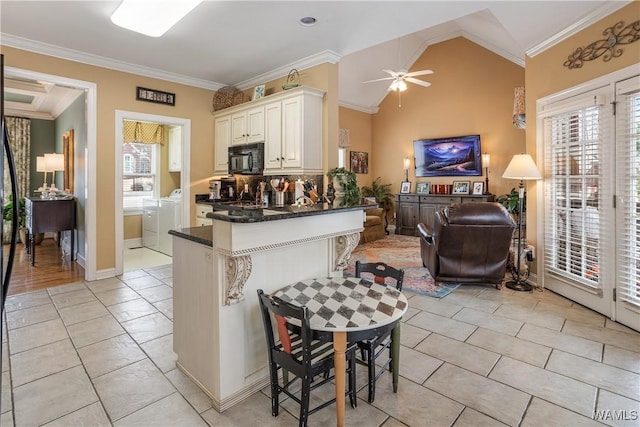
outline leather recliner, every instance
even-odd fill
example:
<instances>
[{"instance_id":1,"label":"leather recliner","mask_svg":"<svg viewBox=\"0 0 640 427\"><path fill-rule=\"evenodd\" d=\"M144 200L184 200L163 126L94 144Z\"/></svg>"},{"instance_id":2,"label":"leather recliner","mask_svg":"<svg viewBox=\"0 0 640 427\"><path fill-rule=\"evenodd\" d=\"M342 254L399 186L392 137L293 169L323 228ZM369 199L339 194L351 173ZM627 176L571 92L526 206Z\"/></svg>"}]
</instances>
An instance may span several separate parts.
<instances>
[{"instance_id":1,"label":"leather recliner","mask_svg":"<svg viewBox=\"0 0 640 427\"><path fill-rule=\"evenodd\" d=\"M417 226L421 243L421 254L423 265L428 268L435 280L443 282L493 284L500 289L504 280L512 237L516 225L506 209L500 203L484 202L457 203L436 212L433 229L428 224L421 223Z\"/></svg>"}]
</instances>

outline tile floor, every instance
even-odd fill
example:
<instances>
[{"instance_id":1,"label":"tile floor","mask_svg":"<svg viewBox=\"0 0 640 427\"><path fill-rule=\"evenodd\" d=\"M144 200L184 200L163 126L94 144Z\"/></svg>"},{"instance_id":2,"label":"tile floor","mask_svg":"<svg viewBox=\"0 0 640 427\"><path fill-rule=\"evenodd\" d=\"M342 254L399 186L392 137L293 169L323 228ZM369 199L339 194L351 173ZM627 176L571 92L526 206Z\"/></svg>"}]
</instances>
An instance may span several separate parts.
<instances>
[{"instance_id":1,"label":"tile floor","mask_svg":"<svg viewBox=\"0 0 640 427\"><path fill-rule=\"evenodd\" d=\"M366 403L366 372L358 370L359 402L357 409L346 407L347 426L518 426L637 425L640 411L640 334L550 292L519 293L480 286L463 286L444 298L436 299L407 292L411 306L403 323L399 393L392 393L388 372L378 380L376 400L372 406ZM126 272L122 277L86 283L80 282L7 298L3 340L1 426L74 426L78 425L153 426L297 426L297 405L290 400L282 402L285 408L277 418L271 416L267 388L220 414L213 409L207 396L176 367L172 344L172 295L171 266ZM335 426L335 408L330 406L310 417L311 426ZM334 390L329 384L312 395L313 399L329 397ZM594 420L595 411L602 411L600 423Z\"/></svg>"},{"instance_id":2,"label":"tile floor","mask_svg":"<svg viewBox=\"0 0 640 427\"><path fill-rule=\"evenodd\" d=\"M145 268L156 267L171 264L172 258L160 252L152 250L146 247L138 247L134 248L125 248L123 255L123 271L126 272Z\"/></svg>"}]
</instances>

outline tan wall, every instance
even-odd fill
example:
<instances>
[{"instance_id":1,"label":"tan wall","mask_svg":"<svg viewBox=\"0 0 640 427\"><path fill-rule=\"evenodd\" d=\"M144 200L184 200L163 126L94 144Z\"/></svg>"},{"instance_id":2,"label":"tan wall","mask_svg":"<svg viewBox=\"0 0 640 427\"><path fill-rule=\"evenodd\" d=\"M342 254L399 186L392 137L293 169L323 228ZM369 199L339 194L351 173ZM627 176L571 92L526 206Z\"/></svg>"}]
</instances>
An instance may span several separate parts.
<instances>
[{"instance_id":1,"label":"tan wall","mask_svg":"<svg viewBox=\"0 0 640 427\"><path fill-rule=\"evenodd\" d=\"M595 41L603 39L602 32L619 21L624 21L624 26L640 19L640 3L634 2L555 46L532 58L526 58L526 108L528 112L526 139L526 151L536 158L536 144L538 131L535 120L536 100L579 85L599 77L636 64L640 64L640 41L627 45L620 46L623 50L623 55L606 62L601 58L587 62L579 69L570 69L562 65L573 52L579 47L585 47ZM529 183L527 187L527 241L536 245L538 200L532 196L536 194L536 183ZM539 169L543 172L543 164L538 164Z\"/></svg>"},{"instance_id":2,"label":"tan wall","mask_svg":"<svg viewBox=\"0 0 640 427\"><path fill-rule=\"evenodd\" d=\"M372 161L376 154L372 152L372 115L362 112L354 110L348 108L340 107L339 112L339 125L341 129L348 129L350 132L350 139L351 145L346 149L347 153L346 158L346 167L350 170L349 159L350 151L359 151L368 153L369 167L369 173L365 174L358 174L357 178L359 186L369 186L374 178L377 177L372 170Z\"/></svg>"},{"instance_id":3,"label":"tan wall","mask_svg":"<svg viewBox=\"0 0 640 427\"><path fill-rule=\"evenodd\" d=\"M402 93L400 108L397 93L389 93L380 106L380 111L372 116L372 153L370 161L372 177L382 176L382 183L391 183L393 192L399 192L400 184L404 179L403 160L405 156L412 159L409 174L413 193L416 187L416 179L414 174L413 141L417 139L459 136L473 134L481 134L481 151L491 153L490 181L489 188L492 193L498 195L508 191L518 183L500 178L513 155L524 151L525 133L512 125L514 88L524 85L525 74L523 68L463 38L457 38L428 47L410 70L432 69L435 74L419 77L433 84L427 89L410 83L408 90ZM454 180L482 181L484 176L471 177L426 177L418 179L435 184L449 184Z\"/></svg>"},{"instance_id":4,"label":"tan wall","mask_svg":"<svg viewBox=\"0 0 640 427\"><path fill-rule=\"evenodd\" d=\"M114 164L115 160L115 110L123 110L191 119L191 194L207 193L208 179L213 169L213 144L212 91L102 68L2 46L2 52L5 56L5 64L10 67L56 75L95 83L97 87L97 193L101 195L97 199L96 259L98 270L113 268L115 264L115 223L114 208L115 188L114 184L115 176ZM172 107L135 100L136 85L176 93L176 105Z\"/></svg>"}]
</instances>

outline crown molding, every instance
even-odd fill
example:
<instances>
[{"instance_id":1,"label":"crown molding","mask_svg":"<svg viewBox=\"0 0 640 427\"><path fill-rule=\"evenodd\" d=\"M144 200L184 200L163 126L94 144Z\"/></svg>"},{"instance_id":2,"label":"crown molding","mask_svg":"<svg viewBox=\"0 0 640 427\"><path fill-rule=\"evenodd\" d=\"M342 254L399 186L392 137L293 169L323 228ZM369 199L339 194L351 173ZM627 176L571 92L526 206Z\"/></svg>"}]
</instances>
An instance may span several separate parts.
<instances>
[{"instance_id":1,"label":"crown molding","mask_svg":"<svg viewBox=\"0 0 640 427\"><path fill-rule=\"evenodd\" d=\"M252 78L236 84L235 86L241 90L245 90L268 81L274 80L286 75L294 68L300 70L306 69L325 63L337 64L342 57L342 55L330 50L326 50L280 67Z\"/></svg>"},{"instance_id":2,"label":"crown molding","mask_svg":"<svg viewBox=\"0 0 640 427\"><path fill-rule=\"evenodd\" d=\"M374 114L378 112L379 110L379 106L371 107L361 106L354 104L349 103L345 101L339 100L338 105L339 103L339 107L347 108L350 109L362 112L368 114Z\"/></svg>"},{"instance_id":3,"label":"crown molding","mask_svg":"<svg viewBox=\"0 0 640 427\"><path fill-rule=\"evenodd\" d=\"M119 71L191 86L216 91L226 85L210 81L186 76L174 73L166 72L151 68L136 65L96 55L89 54L16 36L0 32L0 38L2 45L41 54L55 57L72 61Z\"/></svg>"},{"instance_id":4,"label":"crown molding","mask_svg":"<svg viewBox=\"0 0 640 427\"><path fill-rule=\"evenodd\" d=\"M27 110L20 108L13 108L7 105L4 111L6 116L11 116L25 118L33 119L50 120L55 120L55 117L48 113L44 112L40 112Z\"/></svg>"},{"instance_id":5,"label":"crown molding","mask_svg":"<svg viewBox=\"0 0 640 427\"><path fill-rule=\"evenodd\" d=\"M488 50L516 64L523 68L525 67L525 60L524 56L519 56L508 51L500 48L482 39L468 33L462 31L462 36Z\"/></svg>"},{"instance_id":6,"label":"crown molding","mask_svg":"<svg viewBox=\"0 0 640 427\"><path fill-rule=\"evenodd\" d=\"M525 51L525 54L530 57L533 57L552 47L611 14L632 2L632 1L609 1L603 4L598 8L553 36Z\"/></svg>"}]
</instances>

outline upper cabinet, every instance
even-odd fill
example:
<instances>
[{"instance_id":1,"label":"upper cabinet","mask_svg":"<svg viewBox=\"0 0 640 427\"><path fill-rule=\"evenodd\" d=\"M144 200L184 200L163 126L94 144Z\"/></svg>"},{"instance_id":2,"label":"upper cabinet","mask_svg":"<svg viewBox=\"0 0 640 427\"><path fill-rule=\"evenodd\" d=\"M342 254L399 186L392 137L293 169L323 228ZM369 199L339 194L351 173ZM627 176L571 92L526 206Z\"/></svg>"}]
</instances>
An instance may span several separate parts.
<instances>
[{"instance_id":1,"label":"upper cabinet","mask_svg":"<svg viewBox=\"0 0 640 427\"><path fill-rule=\"evenodd\" d=\"M264 141L265 145L265 156L264 175L299 174L322 174L322 104L324 91L303 86L274 94L256 101L229 108L214 114L215 120L215 174L228 173L227 152L229 146Z\"/></svg>"},{"instance_id":2,"label":"upper cabinet","mask_svg":"<svg viewBox=\"0 0 640 427\"><path fill-rule=\"evenodd\" d=\"M228 175L228 148L231 144L231 115L226 115L215 119L214 124L215 127L214 132L215 143L214 148L214 175Z\"/></svg>"},{"instance_id":3,"label":"upper cabinet","mask_svg":"<svg viewBox=\"0 0 640 427\"><path fill-rule=\"evenodd\" d=\"M182 168L182 126L173 126L169 128L168 137L168 172L180 172Z\"/></svg>"},{"instance_id":4,"label":"upper cabinet","mask_svg":"<svg viewBox=\"0 0 640 427\"><path fill-rule=\"evenodd\" d=\"M265 139L265 125L264 106L257 106L244 111L240 111L231 115L231 126L232 132L231 145L238 145L250 143L263 142Z\"/></svg>"}]
</instances>

